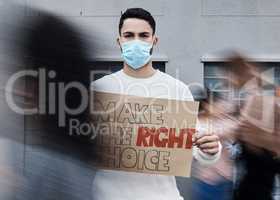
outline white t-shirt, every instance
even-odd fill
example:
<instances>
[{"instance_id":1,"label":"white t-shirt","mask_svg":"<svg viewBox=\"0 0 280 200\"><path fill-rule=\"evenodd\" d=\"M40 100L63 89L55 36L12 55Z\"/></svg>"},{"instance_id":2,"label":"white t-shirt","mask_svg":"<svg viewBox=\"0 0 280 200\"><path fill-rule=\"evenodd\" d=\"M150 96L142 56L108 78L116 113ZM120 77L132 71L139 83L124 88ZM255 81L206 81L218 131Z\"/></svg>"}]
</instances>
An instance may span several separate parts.
<instances>
[{"instance_id":1,"label":"white t-shirt","mask_svg":"<svg viewBox=\"0 0 280 200\"><path fill-rule=\"evenodd\" d=\"M177 188L176 181L174 176L169 176L149 174L129 172L106 170L98 170L93 182L93 199L96 200L183 200ZM186 100L193 101L193 97L187 85L165 73L161 72L158 69L155 74L148 78L135 78L127 75L121 70L113 74L108 75L92 83L92 90L113 93L139 96L144 97L163 98L167 99ZM217 161L219 159L220 153L213 156L206 155L195 147L193 149L193 155L201 164L210 164Z\"/></svg>"}]
</instances>

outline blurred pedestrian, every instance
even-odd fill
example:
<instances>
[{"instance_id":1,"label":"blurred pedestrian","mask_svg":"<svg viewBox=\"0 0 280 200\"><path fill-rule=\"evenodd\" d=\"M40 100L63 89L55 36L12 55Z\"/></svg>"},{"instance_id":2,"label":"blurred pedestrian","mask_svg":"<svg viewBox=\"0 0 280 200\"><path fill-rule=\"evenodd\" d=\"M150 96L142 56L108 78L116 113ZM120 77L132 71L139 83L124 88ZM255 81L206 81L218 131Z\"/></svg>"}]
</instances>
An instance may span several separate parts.
<instances>
[{"instance_id":1,"label":"blurred pedestrian","mask_svg":"<svg viewBox=\"0 0 280 200\"><path fill-rule=\"evenodd\" d=\"M210 92L209 90L201 91L206 95L201 95L205 97L200 102L200 109L199 116L200 128L209 132L214 132L220 137L223 148L222 152L221 157L218 162L213 165L209 166L204 166L195 161L193 164L193 171L192 194L194 200L230 200L232 196L232 192L233 184L232 179L233 165L233 161L231 158L232 140L229 139L232 138L226 135L230 133L231 128L235 125L234 121L225 116L230 116L232 109L232 104L224 99L222 96L217 93Z\"/></svg>"},{"instance_id":2,"label":"blurred pedestrian","mask_svg":"<svg viewBox=\"0 0 280 200\"><path fill-rule=\"evenodd\" d=\"M231 70L231 81L234 89L244 96L243 102L239 108L238 125L235 131L234 137L241 144L241 154L237 162L243 163L243 175L239 181L235 189L234 196L235 200L251 199L258 200L268 200L272 199L272 194L275 177L280 168L279 161L279 150L280 146L279 127L279 108L278 99L275 95L269 96L265 95L262 88L264 81L262 78L257 66L247 62L247 60L237 54L230 59L229 66Z\"/></svg>"}]
</instances>

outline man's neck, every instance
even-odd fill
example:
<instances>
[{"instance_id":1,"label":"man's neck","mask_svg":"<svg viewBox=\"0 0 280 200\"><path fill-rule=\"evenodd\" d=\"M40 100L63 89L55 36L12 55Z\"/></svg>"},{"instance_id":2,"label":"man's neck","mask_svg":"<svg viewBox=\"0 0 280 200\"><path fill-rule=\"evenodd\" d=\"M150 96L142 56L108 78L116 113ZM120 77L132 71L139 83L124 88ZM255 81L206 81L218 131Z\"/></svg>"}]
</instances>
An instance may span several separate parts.
<instances>
[{"instance_id":1,"label":"man's neck","mask_svg":"<svg viewBox=\"0 0 280 200\"><path fill-rule=\"evenodd\" d=\"M139 69L135 70L130 67L125 63L124 62L123 72L129 76L137 78L148 78L152 76L156 73L156 70L153 68L152 63L153 62L150 62L148 63L144 66Z\"/></svg>"}]
</instances>

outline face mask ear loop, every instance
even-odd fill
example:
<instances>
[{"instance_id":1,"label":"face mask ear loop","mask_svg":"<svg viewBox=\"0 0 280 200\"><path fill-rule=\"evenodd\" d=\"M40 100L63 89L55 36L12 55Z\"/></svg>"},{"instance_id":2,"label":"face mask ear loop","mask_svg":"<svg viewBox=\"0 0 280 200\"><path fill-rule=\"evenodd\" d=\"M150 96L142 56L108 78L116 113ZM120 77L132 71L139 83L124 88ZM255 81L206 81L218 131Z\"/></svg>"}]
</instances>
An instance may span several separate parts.
<instances>
[{"instance_id":1,"label":"face mask ear loop","mask_svg":"<svg viewBox=\"0 0 280 200\"><path fill-rule=\"evenodd\" d=\"M153 42L152 47L150 51L150 55L152 55L153 51L154 48L156 44L154 43L156 42Z\"/></svg>"},{"instance_id":2,"label":"face mask ear loop","mask_svg":"<svg viewBox=\"0 0 280 200\"><path fill-rule=\"evenodd\" d=\"M122 54L123 51L121 45L122 47L122 45L119 39L118 41L119 46Z\"/></svg>"}]
</instances>

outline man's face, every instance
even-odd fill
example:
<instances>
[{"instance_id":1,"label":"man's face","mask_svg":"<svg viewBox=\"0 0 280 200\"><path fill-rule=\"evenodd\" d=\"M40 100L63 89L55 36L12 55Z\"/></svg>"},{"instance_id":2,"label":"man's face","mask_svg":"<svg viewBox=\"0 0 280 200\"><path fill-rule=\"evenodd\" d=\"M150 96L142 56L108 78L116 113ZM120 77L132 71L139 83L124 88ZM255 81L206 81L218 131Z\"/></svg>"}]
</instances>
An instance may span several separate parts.
<instances>
[{"instance_id":1,"label":"man's face","mask_svg":"<svg viewBox=\"0 0 280 200\"><path fill-rule=\"evenodd\" d=\"M121 44L125 42L131 41L134 40L140 40L154 45L156 44L158 39L157 38L154 34L153 36L153 30L149 23L144 20L139 19L135 18L129 18L125 20L124 21L124 22L120 32L121 32L119 37L118 39L118 43Z\"/></svg>"}]
</instances>

